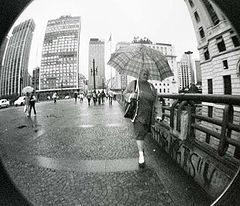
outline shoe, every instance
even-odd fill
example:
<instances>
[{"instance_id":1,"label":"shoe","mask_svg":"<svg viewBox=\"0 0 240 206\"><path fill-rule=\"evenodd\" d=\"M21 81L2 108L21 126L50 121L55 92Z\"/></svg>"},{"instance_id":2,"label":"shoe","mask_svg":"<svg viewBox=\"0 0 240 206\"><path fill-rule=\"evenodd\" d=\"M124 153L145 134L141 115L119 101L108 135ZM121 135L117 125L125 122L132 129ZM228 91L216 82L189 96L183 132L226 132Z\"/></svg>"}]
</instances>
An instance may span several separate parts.
<instances>
[{"instance_id":1,"label":"shoe","mask_svg":"<svg viewBox=\"0 0 240 206\"><path fill-rule=\"evenodd\" d=\"M140 168L144 168L145 166L145 162L141 163L138 163Z\"/></svg>"},{"instance_id":2,"label":"shoe","mask_svg":"<svg viewBox=\"0 0 240 206\"><path fill-rule=\"evenodd\" d=\"M139 159L138 163L140 168L141 168L145 167L144 154L144 152L143 152L139 155Z\"/></svg>"}]
</instances>

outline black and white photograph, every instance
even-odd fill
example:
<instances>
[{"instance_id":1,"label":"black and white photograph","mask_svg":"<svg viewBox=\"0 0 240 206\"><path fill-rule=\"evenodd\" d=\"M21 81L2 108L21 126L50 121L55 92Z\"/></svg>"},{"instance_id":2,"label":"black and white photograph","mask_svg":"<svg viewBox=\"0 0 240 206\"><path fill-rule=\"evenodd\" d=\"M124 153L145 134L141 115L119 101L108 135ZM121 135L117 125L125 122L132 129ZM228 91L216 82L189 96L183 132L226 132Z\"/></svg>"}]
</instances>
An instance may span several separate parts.
<instances>
[{"instance_id":1,"label":"black and white photograph","mask_svg":"<svg viewBox=\"0 0 240 206\"><path fill-rule=\"evenodd\" d=\"M240 14L240 0L10 0L1 0L0 7L0 205L7 206L240 206Z\"/></svg>"}]
</instances>

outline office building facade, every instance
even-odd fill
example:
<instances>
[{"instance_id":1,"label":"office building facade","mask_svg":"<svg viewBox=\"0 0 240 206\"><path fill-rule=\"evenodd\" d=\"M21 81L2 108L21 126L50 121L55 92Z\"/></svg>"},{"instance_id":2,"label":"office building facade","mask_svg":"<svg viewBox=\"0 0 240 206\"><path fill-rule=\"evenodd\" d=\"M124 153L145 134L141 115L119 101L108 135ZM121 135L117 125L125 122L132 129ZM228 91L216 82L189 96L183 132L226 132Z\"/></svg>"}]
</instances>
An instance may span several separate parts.
<instances>
[{"instance_id":1,"label":"office building facade","mask_svg":"<svg viewBox=\"0 0 240 206\"><path fill-rule=\"evenodd\" d=\"M88 88L89 90L93 90L94 88L94 81L95 81L95 89L103 89L106 87L105 78L105 42L97 38L91 38L89 42L89 53L88 80ZM94 62L94 67L93 64L93 60ZM94 76L95 76L95 80L94 80Z\"/></svg>"},{"instance_id":2,"label":"office building facade","mask_svg":"<svg viewBox=\"0 0 240 206\"><path fill-rule=\"evenodd\" d=\"M81 26L81 17L77 16L76 17L68 16L61 16L60 18L51 20L48 21L45 34L43 45L40 72L40 86L39 90L42 91L73 90L78 88L79 61L80 34Z\"/></svg>"},{"instance_id":3,"label":"office building facade","mask_svg":"<svg viewBox=\"0 0 240 206\"><path fill-rule=\"evenodd\" d=\"M0 82L0 95L10 95L12 94L21 95L22 88L29 84L29 78L28 67L29 57L33 34L35 28L35 24L33 20L29 19L20 24L13 28L12 34L9 39L4 56L3 64L1 69Z\"/></svg>"}]
</instances>

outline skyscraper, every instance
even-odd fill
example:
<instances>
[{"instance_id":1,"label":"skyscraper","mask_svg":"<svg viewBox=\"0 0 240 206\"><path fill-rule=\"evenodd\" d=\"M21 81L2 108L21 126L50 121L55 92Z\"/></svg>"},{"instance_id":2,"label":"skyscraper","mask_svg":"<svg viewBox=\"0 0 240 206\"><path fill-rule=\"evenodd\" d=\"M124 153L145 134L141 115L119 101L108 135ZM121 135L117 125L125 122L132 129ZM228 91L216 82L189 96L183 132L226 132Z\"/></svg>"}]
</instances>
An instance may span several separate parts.
<instances>
[{"instance_id":1,"label":"skyscraper","mask_svg":"<svg viewBox=\"0 0 240 206\"><path fill-rule=\"evenodd\" d=\"M105 86L105 46L105 42L100 40L97 38L91 38L89 42L89 60L88 79L89 79L88 84L88 89L90 89L90 90L94 88L94 78L93 63L93 59L95 62L95 75L96 89L103 89Z\"/></svg>"},{"instance_id":2,"label":"skyscraper","mask_svg":"<svg viewBox=\"0 0 240 206\"><path fill-rule=\"evenodd\" d=\"M61 18L50 20L48 21L43 44L41 64L40 73L40 91L67 90L71 90L78 89L79 60L80 31L81 27L80 17L64 16L59 17Z\"/></svg>"},{"instance_id":3,"label":"skyscraper","mask_svg":"<svg viewBox=\"0 0 240 206\"><path fill-rule=\"evenodd\" d=\"M33 36L33 32L35 28L35 24L33 20L29 19L13 28L12 35L10 38L7 46L3 64L1 71L0 80L1 87L0 85L1 92L0 90L1 95L17 94L20 95L23 87L28 85L29 81L28 76L28 67L29 55Z\"/></svg>"},{"instance_id":4,"label":"skyscraper","mask_svg":"<svg viewBox=\"0 0 240 206\"><path fill-rule=\"evenodd\" d=\"M194 62L192 58L192 52L188 51L183 54L180 62L178 62L178 71L179 89L181 90L187 87L190 87L191 83L195 83L195 77L194 79L195 71L194 73L195 67L195 66Z\"/></svg>"}]
</instances>

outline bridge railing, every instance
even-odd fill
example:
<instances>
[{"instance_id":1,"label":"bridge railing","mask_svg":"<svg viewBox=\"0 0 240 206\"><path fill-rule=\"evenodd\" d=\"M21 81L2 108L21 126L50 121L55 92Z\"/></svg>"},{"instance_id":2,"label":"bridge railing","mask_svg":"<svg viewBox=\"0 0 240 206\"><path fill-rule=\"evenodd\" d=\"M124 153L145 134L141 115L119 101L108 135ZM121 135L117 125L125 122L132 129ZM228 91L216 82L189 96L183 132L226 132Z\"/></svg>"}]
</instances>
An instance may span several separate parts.
<instances>
[{"instance_id":1,"label":"bridge railing","mask_svg":"<svg viewBox=\"0 0 240 206\"><path fill-rule=\"evenodd\" d=\"M211 147L211 138L217 139L218 144L216 148L216 141L212 141L218 153L219 156L224 156L227 152L230 145L234 157L239 158L240 148L240 96L234 95L213 95L191 94L181 94L179 95L159 95L159 98L162 103L162 118L164 122L163 125L172 130L176 127L176 130L180 132L181 124L181 119L182 111L186 111L188 115L187 122L188 120L187 140L193 142L198 142L200 138L196 135L202 135L202 133L205 133L207 138L208 137L204 143ZM174 100L171 106L164 105L165 99L170 99ZM216 109L215 115L211 114L209 116L209 110L211 111L214 109ZM174 121L176 118L176 125L174 125ZM203 132L199 134L197 131Z\"/></svg>"},{"instance_id":2,"label":"bridge railing","mask_svg":"<svg viewBox=\"0 0 240 206\"><path fill-rule=\"evenodd\" d=\"M153 122L151 127L152 137L159 145L175 161L206 191L213 200L220 196L232 181L239 170L240 160L240 96L228 95L179 94L165 94L158 96L159 100L157 105L159 114L157 116L162 116L162 120ZM117 97L118 102L122 105L124 105L122 97L120 93Z\"/></svg>"}]
</instances>

